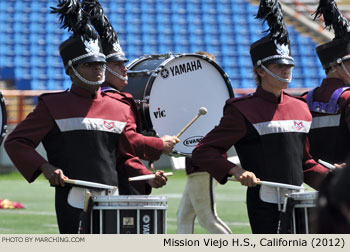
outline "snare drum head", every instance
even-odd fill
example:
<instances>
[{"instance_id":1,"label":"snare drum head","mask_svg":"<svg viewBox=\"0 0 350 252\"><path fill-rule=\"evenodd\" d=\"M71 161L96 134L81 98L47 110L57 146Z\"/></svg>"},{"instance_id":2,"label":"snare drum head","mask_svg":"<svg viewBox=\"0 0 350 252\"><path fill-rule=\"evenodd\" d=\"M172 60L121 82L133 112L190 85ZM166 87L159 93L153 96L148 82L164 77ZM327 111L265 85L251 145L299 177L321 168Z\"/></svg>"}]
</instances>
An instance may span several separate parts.
<instances>
[{"instance_id":1,"label":"snare drum head","mask_svg":"<svg viewBox=\"0 0 350 252\"><path fill-rule=\"evenodd\" d=\"M223 114L223 109L225 102L233 93L228 78L224 76L223 71L219 71L219 67L214 63L209 62L207 59L193 55L184 55L164 62L164 69L154 78L150 92L149 109L150 119L158 136L169 135L176 135L198 114L201 107L207 108L207 114L203 115L180 136L180 141L174 148L175 152L183 154L191 154L193 149L204 136L218 124Z\"/></svg>"}]
</instances>

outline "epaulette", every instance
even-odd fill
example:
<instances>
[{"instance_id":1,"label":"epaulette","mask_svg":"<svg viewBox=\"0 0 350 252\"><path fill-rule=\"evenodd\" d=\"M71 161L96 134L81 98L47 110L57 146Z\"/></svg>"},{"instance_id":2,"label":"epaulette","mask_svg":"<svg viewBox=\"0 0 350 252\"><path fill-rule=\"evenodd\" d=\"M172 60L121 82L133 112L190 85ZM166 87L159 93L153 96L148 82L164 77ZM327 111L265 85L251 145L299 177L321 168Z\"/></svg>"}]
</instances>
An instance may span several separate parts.
<instances>
[{"instance_id":1,"label":"epaulette","mask_svg":"<svg viewBox=\"0 0 350 252\"><path fill-rule=\"evenodd\" d=\"M69 89L66 89L66 90L58 92L50 92L41 94L38 98L44 97L44 96L59 95L65 94L69 92Z\"/></svg>"},{"instance_id":2,"label":"epaulette","mask_svg":"<svg viewBox=\"0 0 350 252\"><path fill-rule=\"evenodd\" d=\"M231 98L226 101L226 104L230 104L241 101L255 97L255 93L250 93L246 94L246 95L234 98Z\"/></svg>"},{"instance_id":3,"label":"epaulette","mask_svg":"<svg viewBox=\"0 0 350 252\"><path fill-rule=\"evenodd\" d=\"M122 92L112 87L108 86L105 86L101 88L101 92L105 94L111 93L116 94L118 94L125 98L129 98L133 99L133 96L131 94Z\"/></svg>"},{"instance_id":4,"label":"epaulette","mask_svg":"<svg viewBox=\"0 0 350 252\"><path fill-rule=\"evenodd\" d=\"M106 91L102 93L103 95L113 98L118 99L122 99L126 96L123 96L120 92L112 91Z\"/></svg>"}]
</instances>

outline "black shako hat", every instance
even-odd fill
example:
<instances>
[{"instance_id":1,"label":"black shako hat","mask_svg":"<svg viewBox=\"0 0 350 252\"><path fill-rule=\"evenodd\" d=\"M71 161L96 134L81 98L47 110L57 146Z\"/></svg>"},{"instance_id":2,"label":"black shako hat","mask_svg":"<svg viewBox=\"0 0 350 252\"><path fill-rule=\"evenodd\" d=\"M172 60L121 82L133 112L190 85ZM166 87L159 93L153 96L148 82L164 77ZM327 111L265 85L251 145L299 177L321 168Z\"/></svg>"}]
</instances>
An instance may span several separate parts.
<instances>
[{"instance_id":1,"label":"black shako hat","mask_svg":"<svg viewBox=\"0 0 350 252\"><path fill-rule=\"evenodd\" d=\"M339 10L335 1L333 0L320 0L319 5L314 15L315 15L314 20L322 15L323 15L324 20L326 28L333 28L335 35L333 40L320 45L316 47L316 52L324 69L330 68L331 67L342 62L350 59L349 54L350 56L350 28L349 21L343 16Z\"/></svg>"},{"instance_id":2,"label":"black shako hat","mask_svg":"<svg viewBox=\"0 0 350 252\"><path fill-rule=\"evenodd\" d=\"M118 36L116 32L106 16L101 5L98 0L83 0L83 9L89 14L91 21L94 26L100 37L102 42L103 53L105 54L107 62L113 62L117 61L127 62L128 60L125 56L123 51L119 42Z\"/></svg>"},{"instance_id":3,"label":"black shako hat","mask_svg":"<svg viewBox=\"0 0 350 252\"><path fill-rule=\"evenodd\" d=\"M291 55L290 43L287 30L283 20L283 15L281 7L277 0L261 0L260 3L258 12L256 16L257 19L263 19L268 22L269 28L265 33L269 31L269 34L261 39L253 43L250 47L250 53L252 61L254 67L264 64L264 65L273 63L278 64L294 65L294 60Z\"/></svg>"},{"instance_id":4,"label":"black shako hat","mask_svg":"<svg viewBox=\"0 0 350 252\"><path fill-rule=\"evenodd\" d=\"M105 57L103 53L100 39L98 35L91 24L89 17L83 10L79 0L59 0L57 8L51 7L51 13L56 13L60 15L61 28L67 28L68 30L73 32L73 35L59 46L59 50L66 72L72 66L79 63L94 62L106 62Z\"/></svg>"}]
</instances>

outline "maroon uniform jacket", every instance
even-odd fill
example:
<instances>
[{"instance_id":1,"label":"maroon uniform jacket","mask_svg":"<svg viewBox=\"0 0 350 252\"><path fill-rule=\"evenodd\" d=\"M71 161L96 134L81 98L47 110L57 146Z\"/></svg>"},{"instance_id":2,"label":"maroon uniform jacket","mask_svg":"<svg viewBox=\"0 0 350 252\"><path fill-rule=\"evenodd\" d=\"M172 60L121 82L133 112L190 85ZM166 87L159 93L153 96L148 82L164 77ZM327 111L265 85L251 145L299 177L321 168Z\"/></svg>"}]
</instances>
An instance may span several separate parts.
<instances>
[{"instance_id":1,"label":"maroon uniform jacket","mask_svg":"<svg viewBox=\"0 0 350 252\"><path fill-rule=\"evenodd\" d=\"M46 160L34 150L41 141L46 150L49 163L63 170L64 174L72 179L78 179L113 185L118 185L116 165L117 156L123 156L136 155L144 159L158 160L162 153L163 145L161 139L157 140L136 133L132 112L129 106L110 97L102 94L98 91L94 98L85 90L72 85L71 91L41 95L35 109L24 121L19 124L6 140L5 147L12 161L26 179L30 182L34 181L41 172L39 168ZM149 174L146 170L144 174Z\"/></svg>"},{"instance_id":2,"label":"maroon uniform jacket","mask_svg":"<svg viewBox=\"0 0 350 252\"><path fill-rule=\"evenodd\" d=\"M206 135L193 151L193 159L200 169L208 172L216 178L221 184L227 182L228 171L236 165L226 159L223 155L234 144L242 166L246 170L254 172L261 180L298 185L302 184L304 180L316 188L319 182L327 171L324 167L316 163L309 154L309 145L306 137L311 125L312 117L305 102L282 92L280 99L258 86L255 93L244 97L229 99L224 108L224 113L219 125Z\"/></svg>"},{"instance_id":3,"label":"maroon uniform jacket","mask_svg":"<svg viewBox=\"0 0 350 252\"><path fill-rule=\"evenodd\" d=\"M301 185L305 181L316 189L328 170L315 162L309 154L308 147L307 134L311 125L312 117L305 102L290 96L283 91L279 99L259 86L255 93L241 98L228 99L224 108L224 113L219 125L206 135L196 147L192 154L193 161L198 165L199 169L209 172L213 176L221 183L227 182L228 171L236 165L222 156L234 145L243 168L254 173L260 180L297 185ZM276 233L278 228L279 213L277 205L262 201L259 196L260 186L247 188L247 207L250 224L253 233Z\"/></svg>"},{"instance_id":4,"label":"maroon uniform jacket","mask_svg":"<svg viewBox=\"0 0 350 252\"><path fill-rule=\"evenodd\" d=\"M331 163L338 163L349 162L350 152L350 91L345 91L340 96L336 103L339 109L336 113L323 113L311 111L313 118L310 132L309 132L308 136L310 143L310 152L315 160L321 159ZM329 103L331 97L336 90L347 85L340 79L336 78L326 78L318 88L314 91L312 99L315 102ZM303 96L306 97L307 93Z\"/></svg>"},{"instance_id":5,"label":"maroon uniform jacket","mask_svg":"<svg viewBox=\"0 0 350 252\"><path fill-rule=\"evenodd\" d=\"M119 176L119 180L120 186L128 186L128 178L131 177L147 174L153 173L147 169L142 162L136 155L137 154L128 153L128 155L118 155L117 160L117 168ZM134 128L136 132L140 133L141 129L141 120L140 115L138 111L137 106L132 95L128 93L121 92L109 86L104 86L100 89L104 94L113 98L119 100L128 105L131 109L134 117L130 118L130 123L134 125L133 129ZM135 181L130 184L141 194L151 194L151 187L144 181ZM126 188L126 193L129 194L133 192ZM123 192L123 188L120 187L120 192L124 193ZM159 141L160 140L154 137L155 141Z\"/></svg>"}]
</instances>

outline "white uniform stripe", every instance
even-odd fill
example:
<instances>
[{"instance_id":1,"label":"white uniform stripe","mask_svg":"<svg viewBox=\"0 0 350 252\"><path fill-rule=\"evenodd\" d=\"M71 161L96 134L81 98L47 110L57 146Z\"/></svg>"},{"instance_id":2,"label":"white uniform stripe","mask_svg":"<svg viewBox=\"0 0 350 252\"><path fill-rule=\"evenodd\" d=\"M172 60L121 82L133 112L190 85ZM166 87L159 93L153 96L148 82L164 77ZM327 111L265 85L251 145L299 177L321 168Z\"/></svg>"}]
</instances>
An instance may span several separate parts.
<instances>
[{"instance_id":1,"label":"white uniform stripe","mask_svg":"<svg viewBox=\"0 0 350 252\"><path fill-rule=\"evenodd\" d=\"M314 117L312 121L311 129L321 128L328 127L336 127L340 125L340 119L341 115L340 114L338 115L333 115L317 117Z\"/></svg>"},{"instance_id":2,"label":"white uniform stripe","mask_svg":"<svg viewBox=\"0 0 350 252\"><path fill-rule=\"evenodd\" d=\"M295 132L304 133L308 133L310 129L311 123L310 121L296 120L282 120L280 121L272 121L253 124L253 125L260 135L272 134L279 133L286 133Z\"/></svg>"},{"instance_id":3,"label":"white uniform stripe","mask_svg":"<svg viewBox=\"0 0 350 252\"><path fill-rule=\"evenodd\" d=\"M121 134L124 129L126 122L124 122L109 120L94 118L83 118L78 117L76 118L72 118L56 120L56 122L61 132L64 132L78 130L90 130L101 131L110 132L114 133Z\"/></svg>"}]
</instances>

